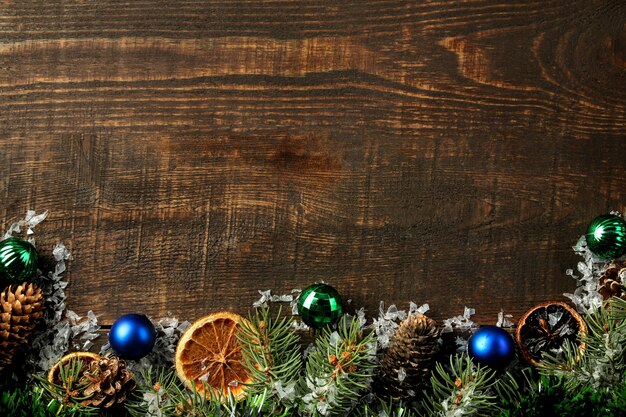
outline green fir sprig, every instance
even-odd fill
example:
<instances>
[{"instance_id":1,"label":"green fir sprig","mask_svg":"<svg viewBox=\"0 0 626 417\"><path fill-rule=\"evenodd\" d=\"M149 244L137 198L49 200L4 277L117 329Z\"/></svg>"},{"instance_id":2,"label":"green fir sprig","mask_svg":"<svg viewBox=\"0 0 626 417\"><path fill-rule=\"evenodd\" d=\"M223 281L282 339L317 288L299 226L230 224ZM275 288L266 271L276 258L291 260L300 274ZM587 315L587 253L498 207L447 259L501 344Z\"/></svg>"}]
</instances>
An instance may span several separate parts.
<instances>
[{"instance_id":1,"label":"green fir sprig","mask_svg":"<svg viewBox=\"0 0 626 417\"><path fill-rule=\"evenodd\" d=\"M261 396L266 406L265 412L279 414L291 409L296 399L296 387L302 367L302 358L300 338L293 328L293 318L281 316L281 309L274 318L267 307L263 307L250 314L249 323L243 322L237 337L242 347L243 359L251 379L245 388L249 396Z\"/></svg>"},{"instance_id":2,"label":"green fir sprig","mask_svg":"<svg viewBox=\"0 0 626 417\"><path fill-rule=\"evenodd\" d=\"M154 369L150 367L142 371L137 379L137 385L135 390L132 395L128 398L125 404L128 413L133 417L163 417L174 415L178 405L175 401L173 393L177 391L177 387L180 383L176 374L173 370L162 368Z\"/></svg>"},{"instance_id":3,"label":"green fir sprig","mask_svg":"<svg viewBox=\"0 0 626 417\"><path fill-rule=\"evenodd\" d=\"M59 362L59 381L49 381L45 376L39 375L35 375L39 387L42 391L43 397L48 400L48 409L52 411L55 415L66 417L80 417L95 416L99 415L99 409L91 406L85 405L86 401L93 396L83 393L88 384L81 379L81 371L83 368L83 360L72 358L67 363Z\"/></svg>"},{"instance_id":4,"label":"green fir sprig","mask_svg":"<svg viewBox=\"0 0 626 417\"><path fill-rule=\"evenodd\" d=\"M339 322L337 332L327 328L317 339L307 359L304 375L301 379L300 388L302 396L301 413L306 416L345 416L357 403L361 396L369 390L375 366L376 344L372 333L364 335L358 318L345 317Z\"/></svg>"},{"instance_id":5,"label":"green fir sprig","mask_svg":"<svg viewBox=\"0 0 626 417\"><path fill-rule=\"evenodd\" d=\"M544 355L540 368L544 374L561 378L566 391L575 391L587 387L599 390L607 390L624 382L626 371L626 301L619 298L612 298L606 302L604 306L593 310L584 317L588 327L588 334L580 334L576 343L566 343L559 354L549 353ZM585 346L581 351L580 347L581 343Z\"/></svg>"},{"instance_id":6,"label":"green fir sprig","mask_svg":"<svg viewBox=\"0 0 626 417\"><path fill-rule=\"evenodd\" d=\"M576 390L566 390L561 377L534 374L534 378L527 379L524 390L514 402L502 400L502 411L496 417L540 417L551 416L574 417L623 417L626 406L626 384L623 383L607 390L597 390L587 386L582 387Z\"/></svg>"},{"instance_id":7,"label":"green fir sprig","mask_svg":"<svg viewBox=\"0 0 626 417\"><path fill-rule=\"evenodd\" d=\"M377 399L371 402L365 402L354 410L350 415L350 417L416 417L417 415L415 410L410 406L400 401L397 402L393 401L385 401Z\"/></svg>"},{"instance_id":8,"label":"green fir sprig","mask_svg":"<svg viewBox=\"0 0 626 417\"><path fill-rule=\"evenodd\" d=\"M265 308L254 311L238 337L243 349L244 362L251 375L251 382L246 386L247 398L238 401L207 388L204 393L185 387L172 368L157 368L145 371L137 379L137 390L125 403L130 417L310 417L333 416L368 417L446 417L469 416L520 417L561 416L576 417L595 416L614 417L623 416L626 408L626 300L612 299L601 308L584 316L589 330L576 344L566 345L558 355L546 354L539 370L513 367L510 372L499 372L475 363L465 354L450 356L450 364L437 363L428 388L418 395L415 403L383 402L371 393L370 384L376 368L376 349L374 336L363 331L358 319L345 316L335 329L327 328L319 333L306 358L302 356L299 336L292 326L292 319L278 313L274 316ZM101 414L100 410L82 405L89 397L81 394L84 388L80 378L81 360L75 359L59 367L59 382L51 383L41 375L37 377L38 383L34 390L0 390L0 415L11 417L89 417ZM294 387L293 395L285 396L285 387ZM579 349L581 341L586 349Z\"/></svg>"},{"instance_id":9,"label":"green fir sprig","mask_svg":"<svg viewBox=\"0 0 626 417\"><path fill-rule=\"evenodd\" d=\"M280 413L276 411L267 412L267 407L265 395L248 395L245 399L238 401L231 395L227 396L208 387L201 392L196 389L195 383L190 390L179 380L174 369L161 368L144 370L137 384L137 388L133 396L126 401L126 409L131 417L237 417L292 416L289 412Z\"/></svg>"},{"instance_id":10,"label":"green fir sprig","mask_svg":"<svg viewBox=\"0 0 626 417\"><path fill-rule=\"evenodd\" d=\"M39 387L30 388L28 387L5 390L0 390L0 416L7 417L51 417L54 410L48 404L43 395L43 389Z\"/></svg>"},{"instance_id":11,"label":"green fir sprig","mask_svg":"<svg viewBox=\"0 0 626 417\"><path fill-rule=\"evenodd\" d=\"M449 371L440 363L436 364L435 370L431 378L432 392L424 393L425 397L421 405L427 416L493 416L501 410L497 398L504 397L511 398L518 387L514 379L506 374L499 378L495 371L481 365L475 365L466 354L457 354L450 357Z\"/></svg>"}]
</instances>

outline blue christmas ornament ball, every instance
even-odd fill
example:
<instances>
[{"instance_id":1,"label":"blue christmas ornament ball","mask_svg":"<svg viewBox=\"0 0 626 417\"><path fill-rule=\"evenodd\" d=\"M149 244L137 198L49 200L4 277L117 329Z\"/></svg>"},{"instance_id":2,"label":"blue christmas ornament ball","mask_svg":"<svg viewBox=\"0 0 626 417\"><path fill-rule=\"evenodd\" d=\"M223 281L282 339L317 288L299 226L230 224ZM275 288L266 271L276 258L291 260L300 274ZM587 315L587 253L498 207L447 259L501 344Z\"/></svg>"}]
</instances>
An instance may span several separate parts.
<instances>
[{"instance_id":1,"label":"blue christmas ornament ball","mask_svg":"<svg viewBox=\"0 0 626 417\"><path fill-rule=\"evenodd\" d=\"M511 363L515 356L515 343L512 337L504 330L497 326L483 326L474 333L470 338L468 342L468 351L471 358L479 364L488 366L494 369L504 369Z\"/></svg>"},{"instance_id":2,"label":"blue christmas ornament ball","mask_svg":"<svg viewBox=\"0 0 626 417\"><path fill-rule=\"evenodd\" d=\"M118 318L114 323L109 334L109 342L113 350L120 358L130 360L137 360L145 356L151 352L155 344L157 334L154 326L150 320L144 315L138 314L128 314Z\"/></svg>"}]
</instances>

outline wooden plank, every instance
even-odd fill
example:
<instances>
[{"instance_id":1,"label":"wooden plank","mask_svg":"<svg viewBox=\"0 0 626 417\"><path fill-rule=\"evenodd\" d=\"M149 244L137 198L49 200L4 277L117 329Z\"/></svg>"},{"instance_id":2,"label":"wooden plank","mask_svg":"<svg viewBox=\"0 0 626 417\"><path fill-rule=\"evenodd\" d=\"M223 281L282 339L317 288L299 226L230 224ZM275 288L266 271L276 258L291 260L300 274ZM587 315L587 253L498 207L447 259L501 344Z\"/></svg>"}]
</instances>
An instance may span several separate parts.
<instances>
[{"instance_id":1,"label":"wooden plank","mask_svg":"<svg viewBox=\"0 0 626 417\"><path fill-rule=\"evenodd\" d=\"M518 316L529 306L573 290L574 282L563 273L577 261L570 249L593 216L612 209L625 210L626 195L626 9L622 1L468 2L355 1L338 2L87 1L8 1L0 6L0 218L5 225L30 208L52 211L39 233L40 248L48 248L61 239L73 250L69 307L81 314L93 308L108 325L120 314L138 310L159 318L169 312L188 321L220 308L244 313L262 288L282 293L321 279L333 284L356 305L375 310L379 301L430 303L435 319L459 314L465 304L477 308L479 321L493 321L501 308Z\"/></svg>"}]
</instances>

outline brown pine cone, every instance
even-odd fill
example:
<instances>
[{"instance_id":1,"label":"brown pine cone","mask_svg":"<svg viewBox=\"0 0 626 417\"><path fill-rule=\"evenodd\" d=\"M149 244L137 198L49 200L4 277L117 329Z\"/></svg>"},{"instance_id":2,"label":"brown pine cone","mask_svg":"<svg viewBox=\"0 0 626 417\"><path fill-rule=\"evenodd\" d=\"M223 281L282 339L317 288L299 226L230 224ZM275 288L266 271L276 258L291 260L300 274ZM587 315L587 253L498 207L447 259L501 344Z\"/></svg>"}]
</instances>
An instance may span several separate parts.
<instances>
[{"instance_id":1,"label":"brown pine cone","mask_svg":"<svg viewBox=\"0 0 626 417\"><path fill-rule=\"evenodd\" d=\"M599 292L605 302L612 297L618 297L626 300L626 286L623 285L620 276L626 272L626 260L616 260L609 264L599 281Z\"/></svg>"},{"instance_id":2,"label":"brown pine cone","mask_svg":"<svg viewBox=\"0 0 626 417\"><path fill-rule=\"evenodd\" d=\"M89 399L85 400L84 404L98 407L109 408L116 404L120 404L124 402L129 392L133 390L135 386L132 372L127 369L124 361L114 357L100 357L99 359L89 363L88 367L83 373L80 383L85 385L86 387L82 393L85 396L91 396Z\"/></svg>"},{"instance_id":3,"label":"brown pine cone","mask_svg":"<svg viewBox=\"0 0 626 417\"><path fill-rule=\"evenodd\" d=\"M36 326L43 317L44 300L42 291L35 284L29 283L21 283L23 284L8 286L0 295L0 366L7 366L12 363L14 355L21 346L26 343L29 336L34 330Z\"/></svg>"},{"instance_id":4,"label":"brown pine cone","mask_svg":"<svg viewBox=\"0 0 626 417\"><path fill-rule=\"evenodd\" d=\"M413 314L401 323L391 340L389 346L382 359L377 377L374 383L374 388L380 397L387 398L408 400L419 393L422 388L429 382L429 375L432 367L433 357L437 351L438 347L439 330L435 321L422 314Z\"/></svg>"}]
</instances>

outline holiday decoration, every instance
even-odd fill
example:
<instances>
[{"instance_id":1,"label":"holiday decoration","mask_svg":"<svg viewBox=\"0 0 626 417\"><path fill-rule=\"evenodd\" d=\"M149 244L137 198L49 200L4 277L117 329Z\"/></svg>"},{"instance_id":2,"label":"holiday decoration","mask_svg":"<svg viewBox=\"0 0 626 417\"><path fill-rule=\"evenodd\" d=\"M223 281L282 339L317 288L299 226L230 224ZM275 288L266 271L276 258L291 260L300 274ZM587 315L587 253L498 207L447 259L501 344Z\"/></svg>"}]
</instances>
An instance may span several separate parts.
<instances>
[{"instance_id":1,"label":"holiday decoration","mask_svg":"<svg viewBox=\"0 0 626 417\"><path fill-rule=\"evenodd\" d=\"M507 373L500 379L496 377L496 371L488 366L477 365L473 363L471 358L466 355L450 355L448 370L441 363L437 363L434 374L431 379L432 394L426 396L421 400L419 416L436 417L458 417L473 416L478 417L497 416L500 409L497 402L493 400L490 393L495 389L506 394L512 381L508 381Z\"/></svg>"},{"instance_id":2,"label":"holiday decoration","mask_svg":"<svg viewBox=\"0 0 626 417\"><path fill-rule=\"evenodd\" d=\"M325 415L338 416L346 416L354 406L356 401L368 391L375 370L376 354L376 344L372 332L362 332L360 321L356 318L343 317L338 324L337 331L332 331L327 327L316 341L307 358L306 366L307 372L303 379L301 413L308 416L318 416L321 409Z\"/></svg>"},{"instance_id":3,"label":"holiday decoration","mask_svg":"<svg viewBox=\"0 0 626 417\"><path fill-rule=\"evenodd\" d=\"M377 379L374 386L378 394L383 398L402 399L408 400L420 392L429 383L430 373L432 367L434 355L437 351L438 347L439 330L435 321L422 314L412 314L402 322L392 338L380 364Z\"/></svg>"},{"instance_id":4,"label":"holiday decoration","mask_svg":"<svg viewBox=\"0 0 626 417\"><path fill-rule=\"evenodd\" d=\"M43 303L44 303L42 291L34 284L25 283L18 285L13 285L6 288L0 295L0 366L5 366L10 365L17 350L26 343L29 336L43 316Z\"/></svg>"},{"instance_id":5,"label":"holiday decoration","mask_svg":"<svg viewBox=\"0 0 626 417\"><path fill-rule=\"evenodd\" d=\"M238 399L245 396L244 385L251 381L243 363L241 347L236 337L242 322L246 321L242 316L228 312L219 312L204 317L193 323L191 327L187 329L180 339L176 350L175 359L176 370L179 377L188 388L194 388L199 392L205 392L205 386L213 389L215 395L233 396Z\"/></svg>"},{"instance_id":6,"label":"holiday decoration","mask_svg":"<svg viewBox=\"0 0 626 417\"><path fill-rule=\"evenodd\" d=\"M304 323L313 328L318 329L337 323L343 314L343 307L341 298L337 290L326 284L318 283L305 288L300 295L297 302L298 313Z\"/></svg>"},{"instance_id":7,"label":"holiday decoration","mask_svg":"<svg viewBox=\"0 0 626 417\"><path fill-rule=\"evenodd\" d=\"M79 381L87 387L83 391L84 395L90 397L89 401L90 405L106 408L109 408L116 404L124 403L128 394L135 386L132 373L126 368L125 362L115 357L100 357L99 359L89 363Z\"/></svg>"},{"instance_id":8,"label":"holiday decoration","mask_svg":"<svg viewBox=\"0 0 626 417\"><path fill-rule=\"evenodd\" d=\"M85 320L65 307L63 272L69 253L61 243L54 247L55 270L37 276L32 282L10 284L0 292L0 416L15 417L87 416L176 417L180 416L217 417L368 417L384 415L389 417L490 416L496 417L585 416L622 417L626 408L626 259L614 259L608 264L592 254L583 235L574 249L584 259L578 266L578 288L570 296L584 316L563 302L541 304L529 310L518 322L516 336L521 353L527 361L512 361L514 346L505 330L484 325L467 340L467 336L477 325L470 319L475 310L467 306L463 315L443 320L441 328L424 314L430 307L411 303L407 312L391 304L370 322L363 308L329 322L314 320L323 330L304 336L315 340L303 351L299 331L305 326L292 316L272 309L275 303L292 302L303 316L328 317L331 297L340 313L342 301L332 288L320 283L304 290L301 298L293 302L293 295L274 295L266 289L246 320L232 313L216 313L199 320L191 327L171 317L159 320L154 327L145 316L136 315L125 331L116 325L129 321L128 315L118 319L111 332L111 345L121 341L123 346L153 352L141 360L130 364L133 374L119 358L94 353L78 352L61 357L70 348L88 350L99 333L96 315L90 311ZM152 329L146 333L154 336L156 328L157 343L132 342L131 330ZM18 225L35 225L27 220L11 226L9 233L19 231ZM502 311L497 322L506 326ZM40 371L50 369L46 379ZM313 304L304 305L310 295ZM29 212L30 219L41 217ZM540 367L539 372L527 363Z\"/></svg>"},{"instance_id":9,"label":"holiday decoration","mask_svg":"<svg viewBox=\"0 0 626 417\"><path fill-rule=\"evenodd\" d=\"M100 359L100 355L90 352L85 352L81 351L71 353L64 356L51 368L49 370L47 374L47 379L49 383L56 384L62 384L60 373L62 367L66 367L71 362L80 363L82 368L81 372L88 367L91 362L96 361Z\"/></svg>"},{"instance_id":10,"label":"holiday decoration","mask_svg":"<svg viewBox=\"0 0 626 417\"><path fill-rule=\"evenodd\" d=\"M509 365L515 356L515 344L511 336L503 329L497 326L483 326L474 333L470 338L468 342L468 352L470 357L477 362L495 369L503 369Z\"/></svg>"},{"instance_id":11,"label":"holiday decoration","mask_svg":"<svg viewBox=\"0 0 626 417\"><path fill-rule=\"evenodd\" d=\"M154 325L145 315L137 314L127 314L117 319L112 326L109 336L109 342L114 352L124 359L133 360L137 360L145 356L152 351L156 341L156 331Z\"/></svg>"},{"instance_id":12,"label":"holiday decoration","mask_svg":"<svg viewBox=\"0 0 626 417\"><path fill-rule=\"evenodd\" d=\"M52 400L63 405L70 405L77 410L89 410L93 407L108 409L125 401L129 393L135 386L132 372L126 369L126 364L121 360L115 357L104 357L88 352L75 352L64 357L48 372L47 380L43 385Z\"/></svg>"},{"instance_id":13,"label":"holiday decoration","mask_svg":"<svg viewBox=\"0 0 626 417\"><path fill-rule=\"evenodd\" d=\"M273 399L274 406L262 410L269 415L280 414L280 410L288 411L293 403L293 397L282 395L274 388L279 385L284 391L294 387L298 382L302 365L300 336L293 329L294 321L292 317L281 316L281 310L275 315L270 314L269 307L263 307L250 314L249 320L240 321L240 326L237 337L242 348L242 361L251 380L244 389L249 396L265 396L268 400Z\"/></svg>"},{"instance_id":14,"label":"holiday decoration","mask_svg":"<svg viewBox=\"0 0 626 417\"><path fill-rule=\"evenodd\" d=\"M626 301L620 298L611 298L599 308L593 312L586 315L583 321L585 334L581 334L579 343L564 343L558 352L545 352L540 364L542 373L555 376L559 379L564 388L569 391L575 391L587 388L600 393L614 390L618 385L626 386ZM626 397L624 397L622 411L626 409ZM623 411L619 416L624 416ZM602 413L597 415L607 416Z\"/></svg>"},{"instance_id":15,"label":"holiday decoration","mask_svg":"<svg viewBox=\"0 0 626 417\"><path fill-rule=\"evenodd\" d=\"M14 237L10 237L0 242L0 281L4 281L10 283L16 283L27 280L36 273L38 264L38 254L34 246L27 241Z\"/></svg>"},{"instance_id":16,"label":"holiday decoration","mask_svg":"<svg viewBox=\"0 0 626 417\"><path fill-rule=\"evenodd\" d=\"M579 334L587 334L587 325L580 315L570 306L561 302L539 304L527 311L520 319L517 327L516 338L523 357L532 365L539 366L544 353L550 353L557 354L567 342L579 345L581 352L585 347L584 342L579 340Z\"/></svg>"},{"instance_id":17,"label":"holiday decoration","mask_svg":"<svg viewBox=\"0 0 626 417\"><path fill-rule=\"evenodd\" d=\"M617 297L626 299L626 287L624 283L626 280L626 260L616 260L609 264L599 279L599 288L598 290L604 300L606 301L612 297Z\"/></svg>"},{"instance_id":18,"label":"holiday decoration","mask_svg":"<svg viewBox=\"0 0 626 417\"><path fill-rule=\"evenodd\" d=\"M626 220L619 216L611 214L606 214L595 218L590 224L587 230L586 236L588 247L595 256L605 259L613 259L622 256L626 251Z\"/></svg>"}]
</instances>

